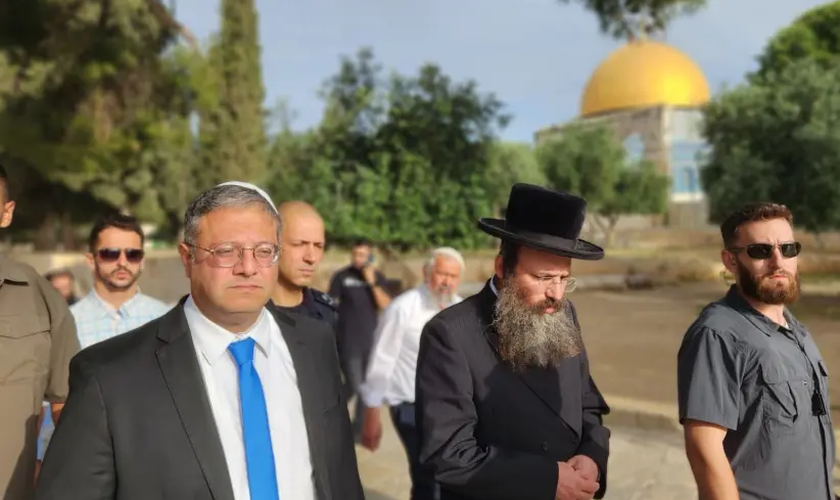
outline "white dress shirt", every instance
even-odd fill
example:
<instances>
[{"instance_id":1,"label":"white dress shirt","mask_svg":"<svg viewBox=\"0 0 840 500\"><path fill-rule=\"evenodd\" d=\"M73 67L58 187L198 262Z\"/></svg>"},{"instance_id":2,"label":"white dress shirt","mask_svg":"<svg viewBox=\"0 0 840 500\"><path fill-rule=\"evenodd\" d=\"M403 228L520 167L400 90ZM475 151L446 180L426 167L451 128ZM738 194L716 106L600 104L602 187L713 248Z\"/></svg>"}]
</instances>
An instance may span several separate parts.
<instances>
[{"instance_id":1,"label":"white dress shirt","mask_svg":"<svg viewBox=\"0 0 840 500\"><path fill-rule=\"evenodd\" d=\"M403 403L413 403L415 399L415 377L420 338L424 326L441 309L425 284L409 290L395 298L383 312L379 320L375 334L376 344L371 354L365 381L360 389L362 399L367 407L379 407L384 403L393 406ZM453 304L460 302L462 298L456 294L453 298Z\"/></svg>"},{"instance_id":2,"label":"white dress shirt","mask_svg":"<svg viewBox=\"0 0 840 500\"><path fill-rule=\"evenodd\" d=\"M260 378L265 396L279 492L281 500L315 500L315 491L307 432L294 364L288 347L273 316L265 308L253 327L241 334L235 334L212 322L200 312L190 296L185 303L184 310L198 358L211 409L221 440L234 494L235 500L250 500L241 418L237 364L227 349L230 343L250 337L255 341L254 365Z\"/></svg>"}]
</instances>

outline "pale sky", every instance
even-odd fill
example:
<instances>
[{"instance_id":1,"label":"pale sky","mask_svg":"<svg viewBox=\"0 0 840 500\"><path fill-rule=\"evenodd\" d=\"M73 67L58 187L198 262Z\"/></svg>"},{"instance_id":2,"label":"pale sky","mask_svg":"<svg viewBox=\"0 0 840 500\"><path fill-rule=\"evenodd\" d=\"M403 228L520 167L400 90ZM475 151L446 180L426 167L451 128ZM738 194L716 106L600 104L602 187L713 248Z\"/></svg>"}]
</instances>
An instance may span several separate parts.
<instances>
[{"instance_id":1,"label":"pale sky","mask_svg":"<svg viewBox=\"0 0 840 500\"><path fill-rule=\"evenodd\" d=\"M600 34L595 16L576 5L565 5L556 0L258 0L266 105L271 107L281 99L287 99L297 116L292 126L300 130L318 123L323 106L316 93L323 81L338 70L340 55L353 55L361 46L371 46L378 61L387 69L413 75L423 62L435 62L456 80L476 79L481 91L495 93L506 105L514 120L502 134L503 139L532 142L534 131L549 124L565 122L578 115L580 94L595 66L621 43ZM740 83L745 73L755 68L755 58L771 35L806 10L825 2L813 0L710 0L707 8L693 16L675 21L669 29L667 41L690 55L703 70L713 91ZM177 18L203 40L219 29L219 0L175 0Z\"/></svg>"}]
</instances>

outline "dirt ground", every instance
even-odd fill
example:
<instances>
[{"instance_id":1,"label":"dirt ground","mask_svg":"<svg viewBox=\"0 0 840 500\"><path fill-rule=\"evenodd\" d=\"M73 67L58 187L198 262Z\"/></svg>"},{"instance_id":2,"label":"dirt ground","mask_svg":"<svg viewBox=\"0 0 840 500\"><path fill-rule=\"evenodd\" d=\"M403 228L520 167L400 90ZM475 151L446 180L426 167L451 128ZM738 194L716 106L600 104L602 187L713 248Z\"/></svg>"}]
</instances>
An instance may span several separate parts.
<instances>
[{"instance_id":1,"label":"dirt ground","mask_svg":"<svg viewBox=\"0 0 840 500\"><path fill-rule=\"evenodd\" d=\"M570 296L577 308L596 383L603 393L676 404L676 356L684 333L705 304L721 297L727 290L725 283L702 283L675 287L665 287L653 290L621 292L579 291ZM813 335L827 364L830 375L830 395L834 423L840 422L840 315L840 296L805 294L792 309Z\"/></svg>"}]
</instances>

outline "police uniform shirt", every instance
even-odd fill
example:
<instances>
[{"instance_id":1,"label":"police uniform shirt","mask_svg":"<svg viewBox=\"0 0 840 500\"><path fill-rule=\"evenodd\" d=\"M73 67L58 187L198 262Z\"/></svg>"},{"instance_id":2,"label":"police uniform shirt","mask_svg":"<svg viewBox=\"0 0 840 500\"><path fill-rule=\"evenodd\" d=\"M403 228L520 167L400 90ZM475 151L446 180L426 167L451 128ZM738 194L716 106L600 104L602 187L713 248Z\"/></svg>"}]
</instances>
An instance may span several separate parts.
<instances>
[{"instance_id":1,"label":"police uniform shirt","mask_svg":"<svg viewBox=\"0 0 840 500\"><path fill-rule=\"evenodd\" d=\"M308 287L304 287L302 291L303 298L301 303L292 307L276 306L282 310L288 312L300 314L328 323L335 332L337 317L337 311L335 301L328 295L320 291L312 289Z\"/></svg>"},{"instance_id":2,"label":"police uniform shirt","mask_svg":"<svg viewBox=\"0 0 840 500\"><path fill-rule=\"evenodd\" d=\"M727 429L723 444L734 474L741 500L790 500L794 499L825 500L834 499L832 480L835 446L830 412L827 368L811 335L789 312L785 311L788 328L782 327L754 309L733 286L724 299L708 305L686 333L678 354L678 395L680 420L690 419L718 425Z\"/></svg>"}]
</instances>

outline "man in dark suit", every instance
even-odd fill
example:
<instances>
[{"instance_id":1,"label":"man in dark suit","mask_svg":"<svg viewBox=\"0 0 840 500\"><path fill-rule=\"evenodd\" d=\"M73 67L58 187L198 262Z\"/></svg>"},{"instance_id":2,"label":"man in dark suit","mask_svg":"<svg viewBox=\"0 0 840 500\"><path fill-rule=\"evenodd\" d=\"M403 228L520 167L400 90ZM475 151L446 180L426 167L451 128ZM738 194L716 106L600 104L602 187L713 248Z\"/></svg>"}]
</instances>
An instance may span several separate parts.
<instances>
[{"instance_id":1,"label":"man in dark suit","mask_svg":"<svg viewBox=\"0 0 840 500\"><path fill-rule=\"evenodd\" d=\"M495 262L495 275L480 293L441 312L428 322L421 337L416 380L416 416L421 433L421 462L432 470L441 486L441 500L579 500L603 497L606 489L609 431L602 423L602 416L610 411L592 379L573 304L563 297L575 286L570 274L572 259L602 259L603 249L578 238L584 220L586 203L579 197L519 183L512 188L506 220L480 219L479 227L502 240L501 251Z\"/></svg>"},{"instance_id":2,"label":"man in dark suit","mask_svg":"<svg viewBox=\"0 0 840 500\"><path fill-rule=\"evenodd\" d=\"M228 182L199 195L186 211L184 240L179 249L192 290L172 311L136 330L92 346L73 358L70 370L70 395L46 455L36 490L36 499L141 500L159 499L268 500L288 499L325 500L363 499L346 402L343 395L333 334L325 323L266 305L276 283L280 220L269 197L252 185Z\"/></svg>"}]
</instances>

